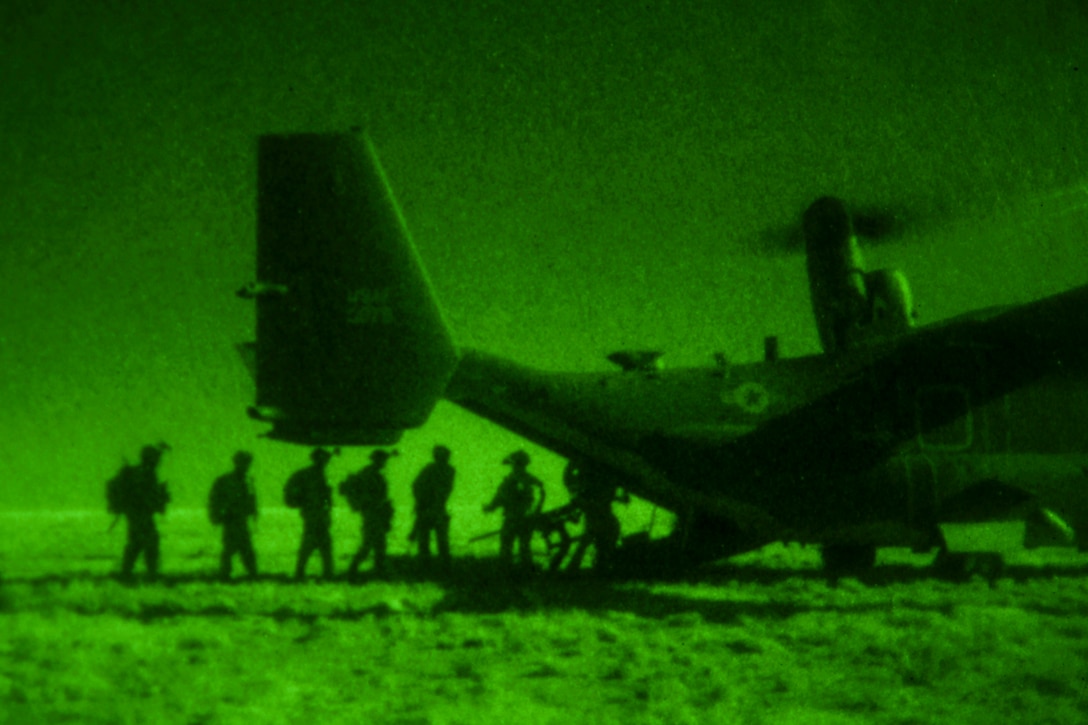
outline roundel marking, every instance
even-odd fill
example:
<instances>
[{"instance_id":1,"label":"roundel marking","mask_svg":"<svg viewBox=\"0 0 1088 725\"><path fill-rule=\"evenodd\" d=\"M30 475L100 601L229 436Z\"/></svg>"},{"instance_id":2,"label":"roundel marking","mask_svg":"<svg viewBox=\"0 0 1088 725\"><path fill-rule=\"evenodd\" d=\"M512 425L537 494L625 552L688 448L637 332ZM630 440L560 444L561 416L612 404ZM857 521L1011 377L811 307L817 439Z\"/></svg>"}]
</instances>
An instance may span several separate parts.
<instances>
[{"instance_id":1,"label":"roundel marking","mask_svg":"<svg viewBox=\"0 0 1088 725\"><path fill-rule=\"evenodd\" d=\"M733 392L733 402L746 412L756 414L764 412L769 404L769 396L765 387L760 383L749 381L738 386Z\"/></svg>"}]
</instances>

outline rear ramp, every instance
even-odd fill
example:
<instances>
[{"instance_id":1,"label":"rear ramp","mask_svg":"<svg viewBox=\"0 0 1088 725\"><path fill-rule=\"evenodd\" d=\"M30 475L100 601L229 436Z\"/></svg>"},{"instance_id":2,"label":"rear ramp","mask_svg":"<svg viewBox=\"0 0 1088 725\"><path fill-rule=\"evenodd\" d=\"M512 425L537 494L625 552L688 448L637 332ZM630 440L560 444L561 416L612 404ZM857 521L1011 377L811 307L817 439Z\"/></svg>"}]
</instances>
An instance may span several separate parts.
<instances>
[{"instance_id":1,"label":"rear ramp","mask_svg":"<svg viewBox=\"0 0 1088 725\"><path fill-rule=\"evenodd\" d=\"M273 424L266 437L308 445L389 445L406 429L424 424L457 365L457 352L372 145L362 133L263 135L258 144L258 219L257 280L238 293L257 302L257 339L251 350L257 402L249 408L250 417Z\"/></svg>"}]
</instances>

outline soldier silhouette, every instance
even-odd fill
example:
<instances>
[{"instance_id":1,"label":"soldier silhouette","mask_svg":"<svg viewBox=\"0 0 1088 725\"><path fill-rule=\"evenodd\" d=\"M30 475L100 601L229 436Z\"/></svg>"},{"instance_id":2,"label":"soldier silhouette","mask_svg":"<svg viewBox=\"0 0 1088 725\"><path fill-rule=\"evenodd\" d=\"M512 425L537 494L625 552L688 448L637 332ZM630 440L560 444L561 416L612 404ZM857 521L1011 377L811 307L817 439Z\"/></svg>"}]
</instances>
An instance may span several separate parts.
<instances>
[{"instance_id":1,"label":"soldier silhouette","mask_svg":"<svg viewBox=\"0 0 1088 725\"><path fill-rule=\"evenodd\" d=\"M216 479L209 494L208 511L212 525L222 525L222 550L220 559L219 576L225 580L231 577L232 559L235 554L239 555L250 577L257 576L257 565L248 522L249 518L256 519L258 515L257 502L252 480L248 473L253 460L252 454L246 451L237 451L232 458L234 469Z\"/></svg>"},{"instance_id":2,"label":"soldier silhouette","mask_svg":"<svg viewBox=\"0 0 1088 725\"><path fill-rule=\"evenodd\" d=\"M612 508L614 500L627 504L631 498L620 490L617 482L611 473L592 463L571 460L564 469L563 480L571 495L571 505L581 511L584 516L584 531L566 568L574 570L579 569L590 545L595 548L594 570L600 572L610 570L621 531L620 523Z\"/></svg>"},{"instance_id":3,"label":"soldier silhouette","mask_svg":"<svg viewBox=\"0 0 1088 725\"><path fill-rule=\"evenodd\" d=\"M153 578L158 575L160 554L160 538L154 515L164 513L170 497L166 484L158 480L157 469L163 454L170 447L165 444L143 446L141 450L139 463L135 465L126 465L107 483L107 502L109 511L115 515L114 525L119 517L125 517L127 531L121 566L121 576L127 578L132 576L137 559L142 553L148 574Z\"/></svg>"},{"instance_id":4,"label":"soldier silhouette","mask_svg":"<svg viewBox=\"0 0 1088 725\"><path fill-rule=\"evenodd\" d=\"M518 563L522 568L529 569L533 568L531 545L534 530L533 521L543 507L545 494L542 481L527 470L531 457L523 450L518 450L506 457L502 462L512 467L511 472L504 478L491 502L482 508L486 514L498 508L503 509L503 522L500 532L500 560L504 565L513 566L513 552L515 541L518 546Z\"/></svg>"},{"instance_id":5,"label":"soldier silhouette","mask_svg":"<svg viewBox=\"0 0 1088 725\"><path fill-rule=\"evenodd\" d=\"M415 502L415 520L410 539L418 544L418 557L425 564L429 564L431 558L430 541L432 532L435 538L440 562L447 570L451 564L449 540L450 517L446 507L453 488L456 470L450 463L451 451L446 446L438 445L432 451L433 461L424 467L413 482L412 489Z\"/></svg>"},{"instance_id":6,"label":"soldier silhouette","mask_svg":"<svg viewBox=\"0 0 1088 725\"><path fill-rule=\"evenodd\" d=\"M319 552L322 560L324 579L332 578L334 574L331 533L332 492L326 477L326 467L333 454L321 448L315 448L310 455L312 465L295 472L289 479L284 490L285 505L299 509L303 522L303 532L294 573L295 579L302 579L310 556L315 550Z\"/></svg>"},{"instance_id":7,"label":"soldier silhouette","mask_svg":"<svg viewBox=\"0 0 1088 725\"><path fill-rule=\"evenodd\" d=\"M385 574L388 533L391 529L394 512L393 505L388 495L388 483L382 471L389 458L398 453L377 449L370 454L370 464L345 479L339 486L339 491L348 501L352 509L362 515L361 545L349 564L348 571L349 576L357 575L360 565L374 552L374 573Z\"/></svg>"}]
</instances>

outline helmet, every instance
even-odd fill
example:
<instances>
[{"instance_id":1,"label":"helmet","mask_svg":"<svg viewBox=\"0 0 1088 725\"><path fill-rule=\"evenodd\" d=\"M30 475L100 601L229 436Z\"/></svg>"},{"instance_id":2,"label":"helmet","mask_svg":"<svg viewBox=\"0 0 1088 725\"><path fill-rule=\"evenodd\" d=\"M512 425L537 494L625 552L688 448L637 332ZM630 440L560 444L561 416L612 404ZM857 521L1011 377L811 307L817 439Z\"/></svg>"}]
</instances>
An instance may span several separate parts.
<instances>
[{"instance_id":1,"label":"helmet","mask_svg":"<svg viewBox=\"0 0 1088 725\"><path fill-rule=\"evenodd\" d=\"M313 462L320 464L328 462L332 456L330 452L322 448L316 448L311 451L310 457Z\"/></svg>"},{"instance_id":2,"label":"helmet","mask_svg":"<svg viewBox=\"0 0 1088 725\"><path fill-rule=\"evenodd\" d=\"M448 462L451 456L451 450L447 447L443 445L437 445L433 448L432 455L435 460L443 463Z\"/></svg>"},{"instance_id":3,"label":"helmet","mask_svg":"<svg viewBox=\"0 0 1088 725\"><path fill-rule=\"evenodd\" d=\"M381 463L398 454L395 450L391 452L383 449L375 449L370 454L369 459L376 463Z\"/></svg>"},{"instance_id":4,"label":"helmet","mask_svg":"<svg viewBox=\"0 0 1088 725\"><path fill-rule=\"evenodd\" d=\"M232 461L235 466L240 466L247 465L253 461L253 454L244 450L238 450L232 457Z\"/></svg>"},{"instance_id":5,"label":"helmet","mask_svg":"<svg viewBox=\"0 0 1088 725\"><path fill-rule=\"evenodd\" d=\"M527 466L530 462L530 458L527 452L520 449L508 455L503 461L504 464L518 466Z\"/></svg>"},{"instance_id":6,"label":"helmet","mask_svg":"<svg viewBox=\"0 0 1088 725\"><path fill-rule=\"evenodd\" d=\"M146 445L141 449L140 456L141 462L147 465L156 464L162 457L163 448L159 446L150 445Z\"/></svg>"}]
</instances>

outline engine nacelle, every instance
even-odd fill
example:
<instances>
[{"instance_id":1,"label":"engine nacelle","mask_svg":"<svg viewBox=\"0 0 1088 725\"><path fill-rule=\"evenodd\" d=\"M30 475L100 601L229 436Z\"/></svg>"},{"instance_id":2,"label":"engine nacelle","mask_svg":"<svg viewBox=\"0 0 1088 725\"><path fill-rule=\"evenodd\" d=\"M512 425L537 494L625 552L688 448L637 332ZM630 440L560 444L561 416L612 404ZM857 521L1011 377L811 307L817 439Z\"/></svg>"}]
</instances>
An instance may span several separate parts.
<instances>
[{"instance_id":1,"label":"engine nacelle","mask_svg":"<svg viewBox=\"0 0 1088 725\"><path fill-rule=\"evenodd\" d=\"M898 271L882 269L867 273L850 214L844 202L834 197L823 197L812 204L804 213L803 228L811 299L821 343L825 352L830 353L847 349L856 344L878 338L897 335L911 328L915 317L911 292L905 276Z\"/></svg>"},{"instance_id":2,"label":"engine nacelle","mask_svg":"<svg viewBox=\"0 0 1088 725\"><path fill-rule=\"evenodd\" d=\"M908 280L902 272L892 269L880 269L866 274L865 280L868 304L869 319L866 328L870 337L886 337L901 334L913 327L916 313Z\"/></svg>"}]
</instances>

